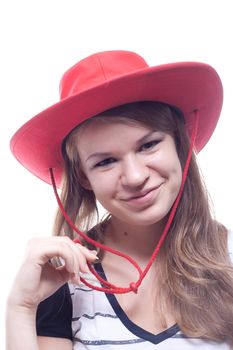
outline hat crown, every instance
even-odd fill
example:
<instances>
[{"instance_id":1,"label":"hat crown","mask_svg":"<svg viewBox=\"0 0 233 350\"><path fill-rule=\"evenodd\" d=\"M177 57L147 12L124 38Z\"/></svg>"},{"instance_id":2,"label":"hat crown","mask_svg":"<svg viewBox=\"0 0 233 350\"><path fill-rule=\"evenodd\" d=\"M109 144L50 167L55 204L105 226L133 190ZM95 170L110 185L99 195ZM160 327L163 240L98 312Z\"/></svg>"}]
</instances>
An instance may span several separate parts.
<instances>
[{"instance_id":1,"label":"hat crown","mask_svg":"<svg viewBox=\"0 0 233 350\"><path fill-rule=\"evenodd\" d=\"M130 51L116 51L105 51L91 55L82 60L66 71L61 80L60 85L60 98L64 99L76 94L90 89L96 86L131 73L148 67L148 65L144 59L139 55Z\"/></svg>"}]
</instances>

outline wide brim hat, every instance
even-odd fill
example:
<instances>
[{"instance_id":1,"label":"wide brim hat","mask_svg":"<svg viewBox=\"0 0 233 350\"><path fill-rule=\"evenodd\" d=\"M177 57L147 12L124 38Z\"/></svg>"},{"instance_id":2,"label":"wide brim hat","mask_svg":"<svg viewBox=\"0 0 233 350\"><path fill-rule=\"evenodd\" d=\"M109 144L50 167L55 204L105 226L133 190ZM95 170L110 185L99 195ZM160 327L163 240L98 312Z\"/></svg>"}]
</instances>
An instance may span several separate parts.
<instances>
[{"instance_id":1,"label":"wide brim hat","mask_svg":"<svg viewBox=\"0 0 233 350\"><path fill-rule=\"evenodd\" d=\"M172 63L149 67L142 57L130 51L107 51L94 54L82 60L69 69L62 78L60 85L60 101L35 116L22 126L12 137L10 145L12 152L18 161L33 174L47 183L51 183L50 173L49 169L52 168L57 185L61 184L63 169L62 144L67 135L78 125L85 120L111 108L128 103L139 101L157 101L166 103L179 109L184 115L188 133L191 134L194 123L195 112L198 111L199 117L199 124L195 144L195 148L198 153L209 140L216 126L221 111L223 99L223 91L221 81L216 71L208 64L196 62L186 62Z\"/></svg>"}]
</instances>

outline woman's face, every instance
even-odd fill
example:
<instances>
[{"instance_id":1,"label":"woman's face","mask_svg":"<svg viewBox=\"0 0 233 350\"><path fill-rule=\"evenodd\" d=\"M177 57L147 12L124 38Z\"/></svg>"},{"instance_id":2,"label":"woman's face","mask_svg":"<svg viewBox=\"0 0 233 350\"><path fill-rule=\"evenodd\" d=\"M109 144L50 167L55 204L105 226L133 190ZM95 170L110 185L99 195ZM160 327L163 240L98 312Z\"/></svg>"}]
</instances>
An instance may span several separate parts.
<instances>
[{"instance_id":1,"label":"woman's face","mask_svg":"<svg viewBox=\"0 0 233 350\"><path fill-rule=\"evenodd\" d=\"M152 225L164 218L170 210L178 194L182 178L182 171L180 163L173 138L169 134L146 127L139 124L131 124L115 122L106 122L95 120L83 128L78 138L77 146L83 171L86 177L83 181L83 186L88 189L93 191L97 199L102 205L112 216L129 224L143 226L148 225Z\"/></svg>"}]
</instances>

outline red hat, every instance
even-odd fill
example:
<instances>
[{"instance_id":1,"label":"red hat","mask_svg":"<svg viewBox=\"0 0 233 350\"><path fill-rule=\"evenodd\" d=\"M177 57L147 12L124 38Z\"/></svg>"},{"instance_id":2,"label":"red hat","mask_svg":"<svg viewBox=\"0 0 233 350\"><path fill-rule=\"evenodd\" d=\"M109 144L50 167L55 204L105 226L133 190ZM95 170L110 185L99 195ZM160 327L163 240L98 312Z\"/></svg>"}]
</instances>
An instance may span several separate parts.
<instances>
[{"instance_id":1,"label":"red hat","mask_svg":"<svg viewBox=\"0 0 233 350\"><path fill-rule=\"evenodd\" d=\"M49 168L53 168L56 183L60 184L63 171L63 159L61 150L62 142L72 129L83 121L108 109L131 102L142 101L156 101L163 102L176 107L182 111L185 118L188 131L190 134L194 121L194 111L198 110L200 119L195 146L197 152L203 148L211 136L216 126L221 110L223 98L223 93L221 81L215 70L207 64L192 62L181 62L149 67L143 58L133 52L125 51L107 51L94 54L82 60L68 70L64 75L60 84L60 101L40 113L23 125L12 137L10 146L13 154L22 165L35 175L46 182L51 183Z\"/></svg>"}]
</instances>

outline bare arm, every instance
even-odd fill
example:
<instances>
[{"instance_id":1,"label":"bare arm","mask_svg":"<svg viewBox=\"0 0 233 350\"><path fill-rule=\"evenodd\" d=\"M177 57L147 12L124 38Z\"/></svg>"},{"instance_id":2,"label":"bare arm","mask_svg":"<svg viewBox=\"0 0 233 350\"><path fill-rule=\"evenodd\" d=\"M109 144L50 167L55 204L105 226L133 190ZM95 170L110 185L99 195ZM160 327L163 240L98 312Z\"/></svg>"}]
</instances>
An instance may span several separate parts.
<instances>
[{"instance_id":1,"label":"bare arm","mask_svg":"<svg viewBox=\"0 0 233 350\"><path fill-rule=\"evenodd\" d=\"M67 339L58 338L46 337L38 337L38 341L39 347L40 350L72 350L73 348L73 346L71 340Z\"/></svg>"},{"instance_id":2,"label":"bare arm","mask_svg":"<svg viewBox=\"0 0 233 350\"><path fill-rule=\"evenodd\" d=\"M49 350L72 350L73 348L71 340L67 339L60 338L46 337L37 337L36 333L35 324L35 314L32 310L31 314L28 310L13 308L8 305L6 336L6 346L7 350Z\"/></svg>"},{"instance_id":3,"label":"bare arm","mask_svg":"<svg viewBox=\"0 0 233 350\"><path fill-rule=\"evenodd\" d=\"M37 339L35 324L35 319L36 311L30 310L24 308L19 306L12 305L10 299L7 306L6 321L6 349L9 350L39 350Z\"/></svg>"},{"instance_id":4,"label":"bare arm","mask_svg":"<svg viewBox=\"0 0 233 350\"><path fill-rule=\"evenodd\" d=\"M36 330L36 313L39 303L51 295L66 282L70 280L79 283L79 271L83 272L87 272L87 261L94 261L97 257L87 249L79 245L75 244L69 239L62 237L51 237L49 238L35 239L30 241L25 259L16 277L11 291L8 298L6 313L6 350L66 350L72 350L72 342L67 339L48 337L37 337ZM59 256L63 258L66 265L62 268L55 269L49 262L54 256Z\"/></svg>"}]
</instances>

